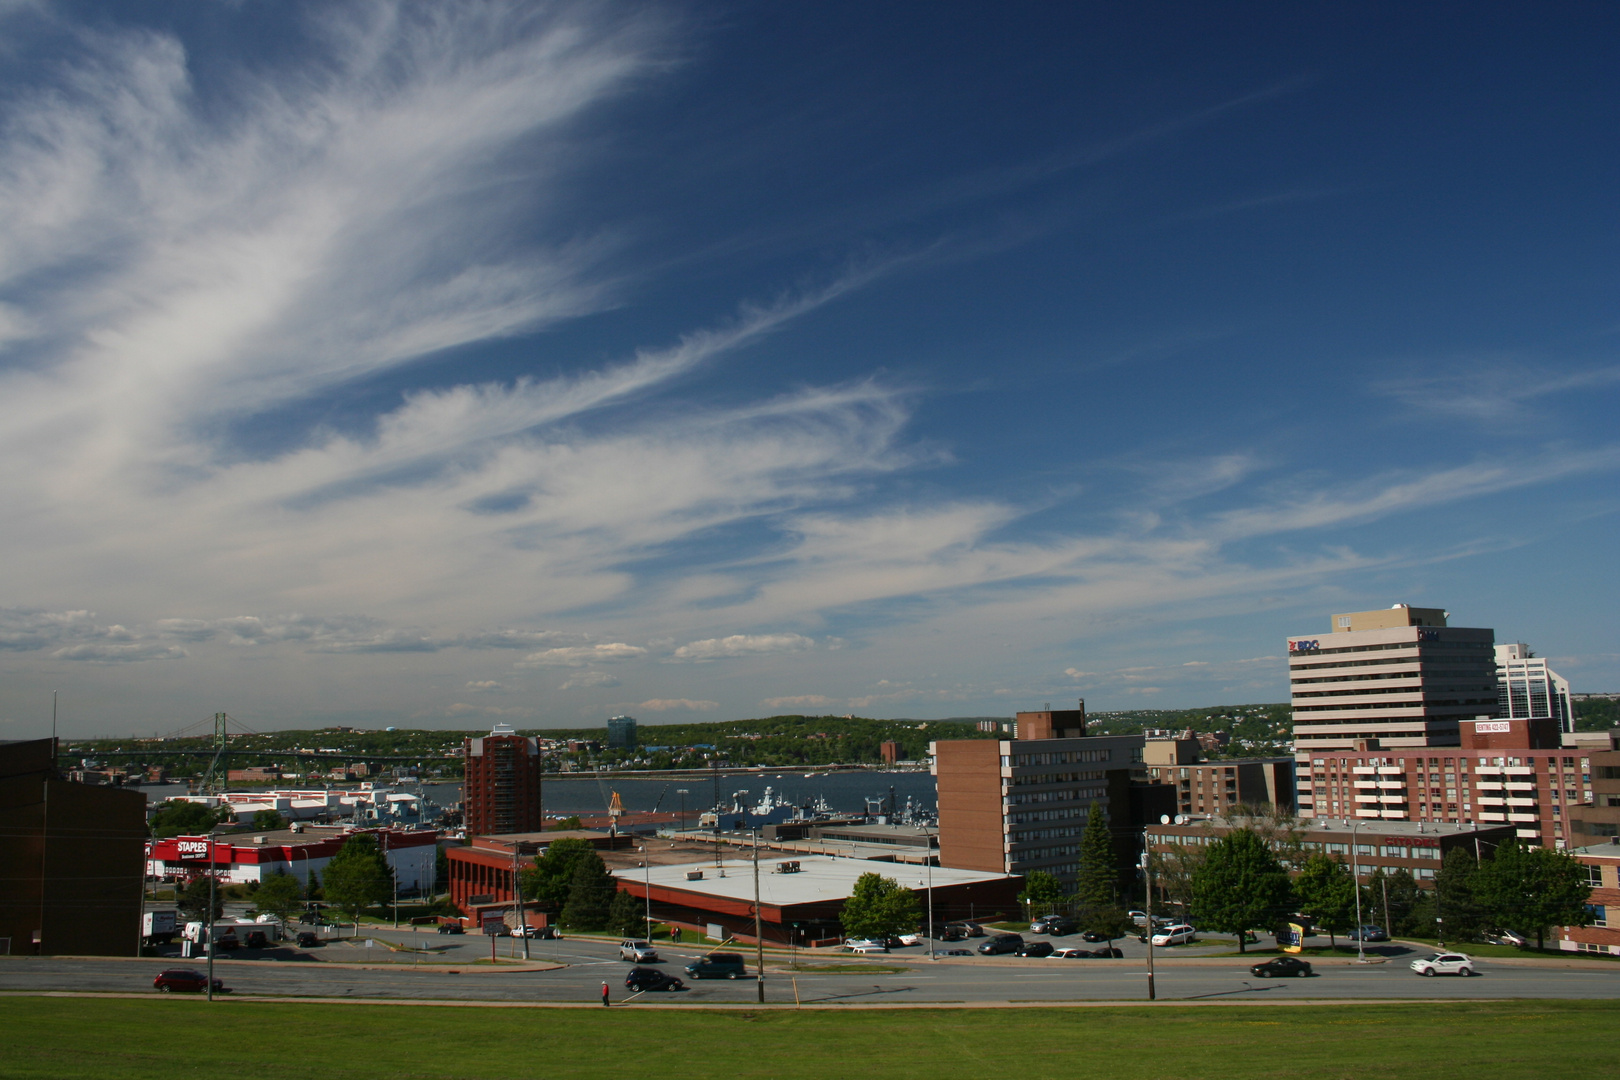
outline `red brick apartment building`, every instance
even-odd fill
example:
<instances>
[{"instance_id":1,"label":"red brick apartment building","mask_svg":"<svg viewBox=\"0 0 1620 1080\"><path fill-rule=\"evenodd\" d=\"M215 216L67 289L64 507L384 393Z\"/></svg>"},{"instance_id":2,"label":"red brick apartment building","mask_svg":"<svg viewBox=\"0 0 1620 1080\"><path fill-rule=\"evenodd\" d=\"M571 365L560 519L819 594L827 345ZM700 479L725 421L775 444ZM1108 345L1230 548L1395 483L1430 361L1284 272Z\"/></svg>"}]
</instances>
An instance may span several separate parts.
<instances>
[{"instance_id":1,"label":"red brick apartment building","mask_svg":"<svg viewBox=\"0 0 1620 1080\"><path fill-rule=\"evenodd\" d=\"M542 828L542 759L537 739L518 735L505 725L497 725L488 737L468 739L464 745L464 824L468 835L536 832Z\"/></svg>"},{"instance_id":2,"label":"red brick apartment building","mask_svg":"<svg viewBox=\"0 0 1620 1080\"><path fill-rule=\"evenodd\" d=\"M1607 842L1569 850L1582 867L1592 891L1588 906L1593 918L1592 924L1585 927L1565 927L1558 931L1559 948L1572 951L1620 955L1620 838L1614 838Z\"/></svg>"}]
</instances>

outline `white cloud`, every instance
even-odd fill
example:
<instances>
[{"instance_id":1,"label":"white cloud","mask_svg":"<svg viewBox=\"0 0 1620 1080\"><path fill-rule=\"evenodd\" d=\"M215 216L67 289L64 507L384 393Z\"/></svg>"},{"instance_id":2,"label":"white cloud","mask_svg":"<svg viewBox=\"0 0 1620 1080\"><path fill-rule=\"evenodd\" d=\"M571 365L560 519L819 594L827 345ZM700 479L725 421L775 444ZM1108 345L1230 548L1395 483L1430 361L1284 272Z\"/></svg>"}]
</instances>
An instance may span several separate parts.
<instances>
[{"instance_id":1,"label":"white cloud","mask_svg":"<svg viewBox=\"0 0 1620 1080\"><path fill-rule=\"evenodd\" d=\"M506 687L501 683L494 680L474 680L466 682L466 688L473 693L505 693Z\"/></svg>"},{"instance_id":2,"label":"white cloud","mask_svg":"<svg viewBox=\"0 0 1620 1080\"><path fill-rule=\"evenodd\" d=\"M676 659L702 661L777 653L804 651L816 647L812 639L794 633L759 635L732 635L722 638L693 641L676 649L673 655Z\"/></svg>"},{"instance_id":3,"label":"white cloud","mask_svg":"<svg viewBox=\"0 0 1620 1080\"><path fill-rule=\"evenodd\" d=\"M572 676L558 687L559 691L603 687L614 687L620 685L620 680L607 672L595 671L586 671Z\"/></svg>"},{"instance_id":4,"label":"white cloud","mask_svg":"<svg viewBox=\"0 0 1620 1080\"><path fill-rule=\"evenodd\" d=\"M578 667L593 663L614 662L636 659L647 654L647 649L616 642L591 645L554 648L530 654L516 664L521 668L552 666Z\"/></svg>"},{"instance_id":5,"label":"white cloud","mask_svg":"<svg viewBox=\"0 0 1620 1080\"><path fill-rule=\"evenodd\" d=\"M655 712L678 711L711 712L719 709L719 703L705 700L671 699L654 699L630 705L616 706L613 708L631 712Z\"/></svg>"}]
</instances>

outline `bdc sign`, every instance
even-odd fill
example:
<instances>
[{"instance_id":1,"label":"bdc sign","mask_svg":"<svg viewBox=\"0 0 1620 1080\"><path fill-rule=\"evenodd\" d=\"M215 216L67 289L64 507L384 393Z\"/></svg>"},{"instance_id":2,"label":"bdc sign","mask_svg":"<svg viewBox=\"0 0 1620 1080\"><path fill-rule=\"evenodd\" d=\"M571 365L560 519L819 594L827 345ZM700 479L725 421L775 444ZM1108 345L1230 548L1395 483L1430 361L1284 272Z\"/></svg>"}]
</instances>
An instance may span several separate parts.
<instances>
[{"instance_id":1,"label":"bdc sign","mask_svg":"<svg viewBox=\"0 0 1620 1080\"><path fill-rule=\"evenodd\" d=\"M1298 652L1312 652L1319 651L1320 645L1318 639L1306 639L1302 640L1289 640L1289 650L1291 653Z\"/></svg>"}]
</instances>

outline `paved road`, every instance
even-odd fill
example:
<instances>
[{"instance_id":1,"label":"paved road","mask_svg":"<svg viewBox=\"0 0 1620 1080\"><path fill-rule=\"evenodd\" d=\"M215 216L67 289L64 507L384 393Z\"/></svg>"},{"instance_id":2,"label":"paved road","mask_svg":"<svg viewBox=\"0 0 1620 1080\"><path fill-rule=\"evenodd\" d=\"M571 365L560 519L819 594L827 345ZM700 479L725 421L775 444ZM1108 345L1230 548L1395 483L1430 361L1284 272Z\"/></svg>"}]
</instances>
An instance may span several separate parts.
<instances>
[{"instance_id":1,"label":"paved road","mask_svg":"<svg viewBox=\"0 0 1620 1080\"><path fill-rule=\"evenodd\" d=\"M621 985L629 965L617 959L615 944L584 939L530 942L534 959L564 965L550 970L511 970L471 964L475 951L487 958L487 943L477 938L457 948L470 963L453 968L414 969L401 965L351 966L347 964L233 959L216 963L216 972L236 994L386 999L581 1002L599 1000L602 981L609 982L614 1001L647 1000L705 1003L751 1003L758 998L754 980L689 982L684 993L634 996ZM1421 978L1409 970L1404 959L1362 967L1335 961L1315 962L1318 975L1308 979L1269 980L1253 978L1244 959L1179 959L1161 955L1156 964L1159 1000L1232 1000L1349 999L1620 998L1620 966L1558 967L1481 960L1478 978ZM766 1001L792 1002L796 991L803 1003L886 1003L1141 1000L1146 996L1146 972L1139 961L1031 960L953 958L931 963L914 949L887 955L871 966L904 966L903 972L869 971L853 960L851 974L767 972ZM149 989L157 971L184 961L9 958L0 961L0 990L132 991ZM675 975L700 950L666 950L661 967ZM364 960L364 949L328 946L327 955ZM846 963L838 957L816 956L814 963Z\"/></svg>"}]
</instances>

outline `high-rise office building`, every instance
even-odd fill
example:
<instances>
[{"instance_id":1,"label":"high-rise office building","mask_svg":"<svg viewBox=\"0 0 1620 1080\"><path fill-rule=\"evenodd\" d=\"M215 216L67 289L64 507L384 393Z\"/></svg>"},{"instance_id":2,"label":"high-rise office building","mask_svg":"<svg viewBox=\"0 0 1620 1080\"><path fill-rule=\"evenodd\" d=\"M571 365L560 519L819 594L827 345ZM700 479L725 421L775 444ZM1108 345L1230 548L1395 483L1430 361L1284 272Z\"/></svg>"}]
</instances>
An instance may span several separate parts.
<instances>
[{"instance_id":1,"label":"high-rise office building","mask_svg":"<svg viewBox=\"0 0 1620 1080\"><path fill-rule=\"evenodd\" d=\"M487 737L466 740L464 747L465 774L463 799L465 828L468 835L494 835L540 831L542 827L542 760L537 739L518 735L507 725L497 725Z\"/></svg>"},{"instance_id":2,"label":"high-rise office building","mask_svg":"<svg viewBox=\"0 0 1620 1080\"><path fill-rule=\"evenodd\" d=\"M638 740L636 719L629 716L617 716L609 719L607 727L607 745L611 748L632 748L636 746Z\"/></svg>"},{"instance_id":3,"label":"high-rise office building","mask_svg":"<svg viewBox=\"0 0 1620 1080\"><path fill-rule=\"evenodd\" d=\"M1458 745L1459 721L1494 715L1497 705L1493 629L1448 627L1446 611L1401 605L1385 610L1333 615L1330 634L1288 638L1289 669L1296 752L1352 747L1360 740L1377 739L1384 747Z\"/></svg>"},{"instance_id":4,"label":"high-rise office building","mask_svg":"<svg viewBox=\"0 0 1620 1080\"><path fill-rule=\"evenodd\" d=\"M1552 719L1558 722L1560 732L1573 732L1575 720L1569 682L1549 669L1546 659L1535 657L1525 643L1510 643L1494 646L1497 678L1497 717L1503 719Z\"/></svg>"}]
</instances>

